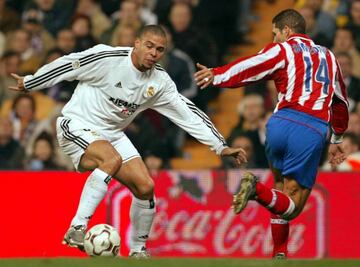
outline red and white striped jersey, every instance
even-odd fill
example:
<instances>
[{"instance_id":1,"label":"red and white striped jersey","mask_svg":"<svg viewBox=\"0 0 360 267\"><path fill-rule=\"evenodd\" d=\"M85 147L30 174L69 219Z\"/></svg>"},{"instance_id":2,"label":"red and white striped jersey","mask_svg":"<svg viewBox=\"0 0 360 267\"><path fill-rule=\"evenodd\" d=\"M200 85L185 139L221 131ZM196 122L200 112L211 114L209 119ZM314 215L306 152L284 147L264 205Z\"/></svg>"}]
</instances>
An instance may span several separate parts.
<instances>
[{"instance_id":1,"label":"red and white striped jersey","mask_svg":"<svg viewBox=\"0 0 360 267\"><path fill-rule=\"evenodd\" d=\"M333 129L336 134L341 134L347 129L348 121L348 106L346 90L339 65L332 52L326 48L315 44L307 35L301 34L294 34L286 42L270 44L257 54L252 56L241 58L229 64L219 67L213 69L214 77L213 85L220 87L226 87L230 88L243 86L264 79L274 80L278 93L278 103L276 109L289 108L309 114L330 123Z\"/></svg>"}]
</instances>

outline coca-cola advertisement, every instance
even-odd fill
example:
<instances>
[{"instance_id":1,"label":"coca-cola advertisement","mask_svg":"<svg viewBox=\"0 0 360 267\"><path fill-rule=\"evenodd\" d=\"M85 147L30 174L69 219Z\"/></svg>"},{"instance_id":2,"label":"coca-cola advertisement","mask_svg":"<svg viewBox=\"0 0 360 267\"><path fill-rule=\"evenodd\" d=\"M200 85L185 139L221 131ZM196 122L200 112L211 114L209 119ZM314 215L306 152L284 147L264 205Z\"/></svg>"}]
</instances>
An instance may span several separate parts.
<instances>
[{"instance_id":1,"label":"coca-cola advertisement","mask_svg":"<svg viewBox=\"0 0 360 267\"><path fill-rule=\"evenodd\" d=\"M251 258L270 258L272 249L269 214L267 210L252 200L241 214L235 216L231 209L232 195L238 188L242 171L237 170L223 171L196 170L198 171L163 171L154 176L157 212L147 246L153 257L228 257ZM60 244L76 211L84 184L89 173L80 174L75 172L48 172L0 172L2 183L0 197L2 216L0 228L5 230L1 233L0 258L13 257L86 257L84 252ZM290 224L289 258L360 258L359 246L360 242L360 173L346 173L320 172L317 178L317 182L302 214ZM121 247L121 255L127 256L129 251L129 240L130 232L129 211L133 195L113 179L104 200L100 204L90 222L89 227L101 223L113 224L119 231L122 240ZM254 170L255 174L270 188L274 180L268 170Z\"/></svg>"},{"instance_id":2,"label":"coca-cola advertisement","mask_svg":"<svg viewBox=\"0 0 360 267\"><path fill-rule=\"evenodd\" d=\"M215 256L238 257L271 257L272 247L269 212L254 201L249 202L248 207L239 215L234 214L231 207L232 196L237 191L242 173L241 171L233 171L165 171L160 173L154 178L156 186L156 206L157 210L148 244L148 248L153 255L160 256L189 256L204 257ZM291 223L291 231L289 243L289 255L295 257L302 257L319 258L325 256L327 252L326 243L326 223L327 211L326 190L318 186L315 187L301 216ZM128 216L124 216L129 209L131 201L131 193L123 187L116 185L111 190L107 200L107 210L108 222L118 228L124 238L121 251L124 256L128 253L130 226ZM268 186L272 186L272 177L269 171L260 170L255 172L259 179Z\"/></svg>"}]
</instances>

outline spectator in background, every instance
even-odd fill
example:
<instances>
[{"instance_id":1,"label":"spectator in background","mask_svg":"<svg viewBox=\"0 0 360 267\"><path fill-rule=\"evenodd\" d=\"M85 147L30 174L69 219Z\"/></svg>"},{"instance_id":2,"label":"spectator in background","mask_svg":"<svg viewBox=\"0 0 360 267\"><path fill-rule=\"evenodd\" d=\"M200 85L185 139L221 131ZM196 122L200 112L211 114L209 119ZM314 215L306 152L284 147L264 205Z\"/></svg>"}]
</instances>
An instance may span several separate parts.
<instances>
[{"instance_id":1,"label":"spectator in background","mask_svg":"<svg viewBox=\"0 0 360 267\"><path fill-rule=\"evenodd\" d=\"M143 157L144 158L144 162L151 176L152 177L156 177L160 171L164 166L164 162L161 155L158 155L158 153L148 152L146 152Z\"/></svg>"},{"instance_id":2,"label":"spectator in background","mask_svg":"<svg viewBox=\"0 0 360 267\"><path fill-rule=\"evenodd\" d=\"M309 35L315 43L325 46L329 48L332 46L332 39L330 39L329 35L325 34L318 24L316 18L316 14L314 10L308 6L303 6L299 11L300 13L304 18L306 22L306 31L307 35Z\"/></svg>"},{"instance_id":3,"label":"spectator in background","mask_svg":"<svg viewBox=\"0 0 360 267\"><path fill-rule=\"evenodd\" d=\"M192 23L192 9L190 5L186 3L182 2L174 2L171 8L169 17L170 23L170 31L172 35L172 39L175 47L178 48L186 53L196 62L200 62L204 59L210 66L216 65L217 61L217 49L216 44L212 38L206 32L195 27Z\"/></svg>"},{"instance_id":4,"label":"spectator in background","mask_svg":"<svg viewBox=\"0 0 360 267\"><path fill-rule=\"evenodd\" d=\"M101 7L101 8L106 15L109 16L115 12L118 8L122 0L99 0Z\"/></svg>"},{"instance_id":5,"label":"spectator in background","mask_svg":"<svg viewBox=\"0 0 360 267\"><path fill-rule=\"evenodd\" d=\"M105 31L101 38L102 42L108 44L111 42L111 37L113 36L114 32L117 32L118 28L120 28L124 26L129 26L133 27L137 32L144 24L140 18L139 5L138 7L137 3L131 0L125 0L121 2L119 11L114 13L112 16L113 20L112 26L108 29L110 30Z\"/></svg>"},{"instance_id":6,"label":"spectator in background","mask_svg":"<svg viewBox=\"0 0 360 267\"><path fill-rule=\"evenodd\" d=\"M30 170L54 170L65 169L56 163L55 156L55 150L53 141L50 135L46 132L42 132L36 139L33 145L33 153L29 159L27 160L25 169Z\"/></svg>"},{"instance_id":7,"label":"spectator in background","mask_svg":"<svg viewBox=\"0 0 360 267\"><path fill-rule=\"evenodd\" d=\"M352 70L353 60L349 54L345 52L341 52L343 53L337 53L336 56L339 64L342 71L343 79L347 89L348 94L349 106L349 110L351 111L355 109L356 105L356 103L360 101L360 79L357 78L352 75Z\"/></svg>"},{"instance_id":8,"label":"spectator in background","mask_svg":"<svg viewBox=\"0 0 360 267\"><path fill-rule=\"evenodd\" d=\"M252 142L254 148L255 160L255 164L257 168L266 168L268 164L265 152L264 138L261 138L262 135L261 128L264 115L264 100L261 95L255 94L249 94L244 97L239 104L239 113L240 117L239 122L231 132L229 137L229 141L231 144L234 138L240 135L245 135L249 137Z\"/></svg>"},{"instance_id":9,"label":"spectator in background","mask_svg":"<svg viewBox=\"0 0 360 267\"><path fill-rule=\"evenodd\" d=\"M35 52L31 45L31 38L30 33L23 29L17 29L9 35L7 42L7 46L8 50L11 50L20 54L21 60L21 64L19 68L19 72L23 74L32 73L38 69L41 63L41 59Z\"/></svg>"},{"instance_id":10,"label":"spectator in background","mask_svg":"<svg viewBox=\"0 0 360 267\"><path fill-rule=\"evenodd\" d=\"M0 107L7 100L11 100L15 98L18 94L18 92L9 90L8 88L12 83L13 85L13 78L11 77L11 73L18 73L21 62L20 55L17 53L13 51L8 51L1 57L0 62Z\"/></svg>"},{"instance_id":11,"label":"spectator in background","mask_svg":"<svg viewBox=\"0 0 360 267\"><path fill-rule=\"evenodd\" d=\"M144 25L158 24L158 20L156 14L152 12L152 11L148 6L148 2L150 1L140 0L131 0L138 4L140 16L141 21L145 24Z\"/></svg>"},{"instance_id":12,"label":"spectator in background","mask_svg":"<svg viewBox=\"0 0 360 267\"><path fill-rule=\"evenodd\" d=\"M360 0L353 0L351 4L350 15L350 20L348 24L349 29L352 31L353 35L355 38L355 45L358 51L360 51Z\"/></svg>"},{"instance_id":13,"label":"spectator in background","mask_svg":"<svg viewBox=\"0 0 360 267\"><path fill-rule=\"evenodd\" d=\"M349 126L347 130L347 133L351 133L356 135L356 136L360 138L360 115L357 113L353 112L349 114Z\"/></svg>"},{"instance_id":14,"label":"spectator in background","mask_svg":"<svg viewBox=\"0 0 360 267\"><path fill-rule=\"evenodd\" d=\"M149 1L139 0L123 0L120 4L120 9L119 9L111 14L111 16L115 22L118 18L120 18L125 16L127 15L123 12L127 13L129 11L134 14L133 11L136 10L137 16L139 20L140 21L141 21L143 25L147 25L156 24L158 23L157 17L147 6L147 2ZM130 5L127 4L127 6L122 6L123 2L130 2L134 3L135 10L132 6L130 9Z\"/></svg>"},{"instance_id":15,"label":"spectator in background","mask_svg":"<svg viewBox=\"0 0 360 267\"><path fill-rule=\"evenodd\" d=\"M58 32L56 41L56 45L62 52L65 55L69 54L75 51L76 41L75 36L71 29L64 28Z\"/></svg>"},{"instance_id":16,"label":"spectator in background","mask_svg":"<svg viewBox=\"0 0 360 267\"><path fill-rule=\"evenodd\" d=\"M167 29L164 28L166 32L167 40L167 52L160 63L164 68L175 83L179 92L183 95L192 101L197 94L197 86L194 79L193 74L195 71L195 65L192 59L186 53L179 49L174 46L171 32Z\"/></svg>"},{"instance_id":17,"label":"spectator in background","mask_svg":"<svg viewBox=\"0 0 360 267\"><path fill-rule=\"evenodd\" d=\"M13 128L10 120L6 118L0 118L0 169L2 170L7 169L5 170L18 169L23 169L24 154L24 150L21 146L18 141L13 138Z\"/></svg>"},{"instance_id":18,"label":"spectator in background","mask_svg":"<svg viewBox=\"0 0 360 267\"><path fill-rule=\"evenodd\" d=\"M259 82L248 85L245 86L244 94L247 95L254 94L261 95L264 101L264 109L267 110L273 110L276 105L277 101L278 94L276 89L275 84L272 80L265 80Z\"/></svg>"},{"instance_id":19,"label":"spectator in background","mask_svg":"<svg viewBox=\"0 0 360 267\"><path fill-rule=\"evenodd\" d=\"M31 95L27 94L19 94L14 100L10 117L13 127L13 138L17 141L24 147L25 147L29 140L37 124L37 120L35 118L35 112L36 108L34 99Z\"/></svg>"},{"instance_id":20,"label":"spectator in background","mask_svg":"<svg viewBox=\"0 0 360 267\"><path fill-rule=\"evenodd\" d=\"M91 32L92 36L98 41L103 33L111 26L111 21L101 9L101 8L97 0L79 0L77 6L76 13L88 16L90 19L92 27Z\"/></svg>"},{"instance_id":21,"label":"spectator in background","mask_svg":"<svg viewBox=\"0 0 360 267\"><path fill-rule=\"evenodd\" d=\"M241 134L237 136L232 138L231 147L240 147L244 149L247 155L247 158L248 162L241 165L240 168L248 169L257 168L255 161L254 149L253 144L251 140L247 135ZM222 158L222 168L227 169L238 168L235 161L229 158Z\"/></svg>"},{"instance_id":22,"label":"spectator in background","mask_svg":"<svg viewBox=\"0 0 360 267\"><path fill-rule=\"evenodd\" d=\"M17 12L11 8L6 5L6 1L4 0L0 0L0 31L6 34L7 33L14 30L19 27L20 22L20 18Z\"/></svg>"},{"instance_id":23,"label":"spectator in background","mask_svg":"<svg viewBox=\"0 0 360 267\"><path fill-rule=\"evenodd\" d=\"M136 29L129 25L124 25L122 26L117 28L113 33L110 44L113 46L119 46L128 47L132 47L136 38Z\"/></svg>"},{"instance_id":24,"label":"spectator in background","mask_svg":"<svg viewBox=\"0 0 360 267\"><path fill-rule=\"evenodd\" d=\"M155 0L156 3L154 5L153 10L156 15L158 19L158 22L159 24L169 26L169 15L170 11L173 1L171 0Z\"/></svg>"},{"instance_id":25,"label":"spectator in background","mask_svg":"<svg viewBox=\"0 0 360 267\"><path fill-rule=\"evenodd\" d=\"M36 9L40 10L43 14L43 24L47 31L53 36L57 36L58 31L63 28L67 26L70 20L74 10L75 1L65 0L33 0L28 2L25 9Z\"/></svg>"},{"instance_id":26,"label":"spectator in background","mask_svg":"<svg viewBox=\"0 0 360 267\"><path fill-rule=\"evenodd\" d=\"M227 0L225 4L219 4L219 0L201 0L196 2L198 3L193 5L193 24L197 26L203 32L212 36L213 40L216 41L218 61L219 62L230 44L246 43L250 41L245 40L245 34L248 30L246 21L250 15L248 8L251 3L251 0ZM188 2L195 2L193 1L185 1Z\"/></svg>"},{"instance_id":27,"label":"spectator in background","mask_svg":"<svg viewBox=\"0 0 360 267\"><path fill-rule=\"evenodd\" d=\"M76 53L87 49L97 44L97 43L91 33L92 33L92 26L90 18L88 16L77 14L79 15L75 15L73 19L71 24L71 28L75 36L76 42L75 49Z\"/></svg>"},{"instance_id":28,"label":"spectator in background","mask_svg":"<svg viewBox=\"0 0 360 267\"><path fill-rule=\"evenodd\" d=\"M174 46L189 55L195 63L204 61L208 63L204 65L215 66L218 61L217 49L216 44L212 38L203 30L197 28L191 24L192 18L192 9L189 4L182 2L174 2L170 11L170 27L169 29L171 33ZM217 97L220 89L212 88L206 92L202 91L198 91L197 95L193 100L198 107L206 112L207 110L207 103L211 100Z\"/></svg>"},{"instance_id":29,"label":"spectator in background","mask_svg":"<svg viewBox=\"0 0 360 267\"><path fill-rule=\"evenodd\" d=\"M27 146L26 144L25 153L27 158L31 158L34 153L34 145L39 136L44 133L48 134L50 138L53 145L54 155L54 161L64 168L68 170L73 170L73 164L70 157L63 153L59 146L57 141L56 130L56 121L57 117L61 116L61 110L63 106L62 104L58 104L53 110L47 119L41 120L34 129L33 133L29 139Z\"/></svg>"},{"instance_id":30,"label":"spectator in background","mask_svg":"<svg viewBox=\"0 0 360 267\"><path fill-rule=\"evenodd\" d=\"M354 36L352 32L349 28L338 28L335 33L335 36L332 49L331 49L335 54L342 53L347 53L352 59L351 73L355 76L355 77L360 78L360 54L355 45L355 40Z\"/></svg>"},{"instance_id":31,"label":"spectator in background","mask_svg":"<svg viewBox=\"0 0 360 267\"><path fill-rule=\"evenodd\" d=\"M51 35L43 26L42 22L43 18L43 14L39 10L33 9L29 9L23 13L22 18L22 28L30 33L30 40L31 46L35 53L37 55L43 58L47 52L49 50L55 47L55 40Z\"/></svg>"},{"instance_id":32,"label":"spectator in background","mask_svg":"<svg viewBox=\"0 0 360 267\"><path fill-rule=\"evenodd\" d=\"M328 40L333 40L336 28L336 23L335 18L326 12L322 10L323 0L306 0L305 6L313 10L314 11L317 29L317 32L325 35Z\"/></svg>"}]
</instances>

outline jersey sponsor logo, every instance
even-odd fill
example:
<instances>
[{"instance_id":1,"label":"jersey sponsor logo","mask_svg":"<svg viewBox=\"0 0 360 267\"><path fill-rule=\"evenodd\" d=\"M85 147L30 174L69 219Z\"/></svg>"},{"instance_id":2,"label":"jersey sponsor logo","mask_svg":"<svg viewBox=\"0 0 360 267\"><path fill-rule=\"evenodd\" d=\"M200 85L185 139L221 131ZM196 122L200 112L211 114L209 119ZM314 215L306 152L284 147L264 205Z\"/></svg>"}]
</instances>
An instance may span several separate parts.
<instances>
[{"instance_id":1,"label":"jersey sponsor logo","mask_svg":"<svg viewBox=\"0 0 360 267\"><path fill-rule=\"evenodd\" d=\"M126 101L116 98L110 97L109 99L110 101L121 109L121 113L128 116L132 115L138 108L140 105L134 103L130 103Z\"/></svg>"}]
</instances>

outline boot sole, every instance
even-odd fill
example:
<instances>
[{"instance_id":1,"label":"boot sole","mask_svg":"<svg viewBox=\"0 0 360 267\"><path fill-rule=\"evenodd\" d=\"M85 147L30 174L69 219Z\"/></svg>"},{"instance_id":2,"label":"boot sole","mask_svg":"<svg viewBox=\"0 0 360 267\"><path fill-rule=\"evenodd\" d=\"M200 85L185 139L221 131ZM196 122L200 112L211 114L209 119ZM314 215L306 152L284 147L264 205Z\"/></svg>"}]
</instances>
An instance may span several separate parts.
<instances>
[{"instance_id":1,"label":"boot sole","mask_svg":"<svg viewBox=\"0 0 360 267\"><path fill-rule=\"evenodd\" d=\"M247 173L246 173L241 181L240 186L240 191L236 194L234 195L233 200L233 204L234 214L238 214L245 208L247 204L250 199L251 194L253 193L254 184L256 183L256 178L253 174Z\"/></svg>"}]
</instances>

